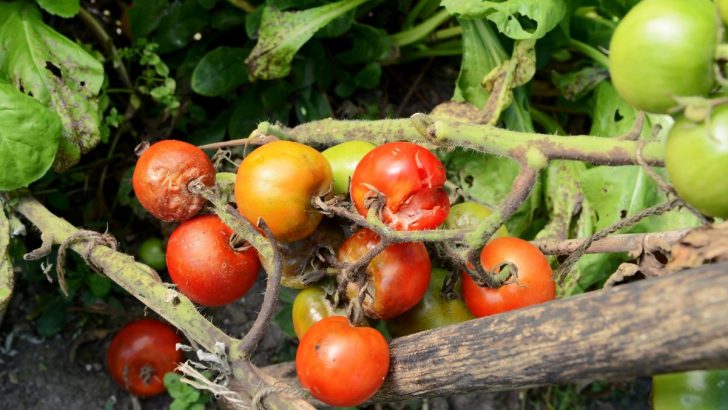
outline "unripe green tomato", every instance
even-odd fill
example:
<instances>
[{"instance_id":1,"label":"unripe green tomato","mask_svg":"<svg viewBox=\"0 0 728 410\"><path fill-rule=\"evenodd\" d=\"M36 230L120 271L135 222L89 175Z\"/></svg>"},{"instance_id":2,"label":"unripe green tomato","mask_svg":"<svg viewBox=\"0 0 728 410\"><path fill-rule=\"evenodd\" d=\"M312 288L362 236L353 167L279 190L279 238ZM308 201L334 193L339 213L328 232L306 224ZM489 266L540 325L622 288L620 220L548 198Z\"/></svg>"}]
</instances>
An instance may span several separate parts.
<instances>
[{"instance_id":1,"label":"unripe green tomato","mask_svg":"<svg viewBox=\"0 0 728 410\"><path fill-rule=\"evenodd\" d=\"M467 201L452 206L443 226L448 229L466 229L470 230L475 228L485 219L489 217L492 213L491 209L484 205L475 202ZM492 238L510 236L507 229L504 224L496 232Z\"/></svg>"},{"instance_id":2,"label":"unripe green tomato","mask_svg":"<svg viewBox=\"0 0 728 410\"><path fill-rule=\"evenodd\" d=\"M611 40L609 54L609 68L612 80L619 95L637 109L655 113L665 113L678 104L673 97L707 95L714 83L714 73L713 69L718 33L718 23L716 5L709 0L643 0L631 9L618 25Z\"/></svg>"},{"instance_id":3,"label":"unripe green tomato","mask_svg":"<svg viewBox=\"0 0 728 410\"><path fill-rule=\"evenodd\" d=\"M342 143L329 148L323 151L322 154L329 162L332 169L334 184L333 193L336 195L346 195L349 191L349 183L352 175L359 161L370 151L376 147L374 144L364 141L355 140Z\"/></svg>"},{"instance_id":4,"label":"unripe green tomato","mask_svg":"<svg viewBox=\"0 0 728 410\"><path fill-rule=\"evenodd\" d=\"M716 2L718 6L723 24L727 26L728 26L728 0L717 0Z\"/></svg>"},{"instance_id":5,"label":"unripe green tomato","mask_svg":"<svg viewBox=\"0 0 728 410\"><path fill-rule=\"evenodd\" d=\"M448 300L441 295L443 283L448 274L446 270L438 268L433 268L429 288L420 302L411 309L397 317L386 321L388 329L393 336L398 337L465 321L474 318L461 298ZM454 291L459 292L459 281Z\"/></svg>"},{"instance_id":6,"label":"unripe green tomato","mask_svg":"<svg viewBox=\"0 0 728 410\"><path fill-rule=\"evenodd\" d=\"M652 402L654 410L705 410L724 409L728 408L728 369L720 370L694 371L653 376Z\"/></svg>"},{"instance_id":7,"label":"unripe green tomato","mask_svg":"<svg viewBox=\"0 0 728 410\"><path fill-rule=\"evenodd\" d=\"M294 300L292 308L292 314L294 330L297 336L300 340L306 332L312 325L325 318L331 316L342 316L346 314L343 309L335 309L332 304L326 297L326 292L321 287L315 286L311 286L300 291Z\"/></svg>"},{"instance_id":8,"label":"unripe green tomato","mask_svg":"<svg viewBox=\"0 0 728 410\"><path fill-rule=\"evenodd\" d=\"M147 265L156 270L162 270L166 268L166 256L162 239L158 238L148 238L141 243L138 253L141 260Z\"/></svg>"},{"instance_id":9,"label":"unripe green tomato","mask_svg":"<svg viewBox=\"0 0 728 410\"><path fill-rule=\"evenodd\" d=\"M679 196L702 213L706 215L723 218L728 218L728 104L713 109L710 118L698 123L683 117L677 119L668 136L666 148L665 164L670 178Z\"/></svg>"}]
</instances>

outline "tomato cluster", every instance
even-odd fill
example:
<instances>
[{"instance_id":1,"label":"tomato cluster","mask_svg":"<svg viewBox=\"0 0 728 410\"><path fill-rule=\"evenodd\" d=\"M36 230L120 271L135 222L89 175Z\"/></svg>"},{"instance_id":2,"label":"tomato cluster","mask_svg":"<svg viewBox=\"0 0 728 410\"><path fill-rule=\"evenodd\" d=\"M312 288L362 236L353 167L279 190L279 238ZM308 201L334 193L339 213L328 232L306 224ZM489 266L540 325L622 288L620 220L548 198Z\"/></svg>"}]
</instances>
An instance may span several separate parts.
<instances>
[{"instance_id":1,"label":"tomato cluster","mask_svg":"<svg viewBox=\"0 0 728 410\"><path fill-rule=\"evenodd\" d=\"M474 318L553 299L554 287L550 267L541 253L526 242L515 238L498 238L483 249L482 268L497 275L507 264L512 271L508 284L499 289L484 289L475 284L468 274L463 275L464 302L458 297L459 287L443 295L449 272L433 267L427 247L421 242L396 242L382 244L383 238L368 228L352 231L335 223L336 219L323 219L323 211L349 197L354 209L365 218L378 218L392 230L465 229L472 229L492 212L479 203L459 203L452 208L445 189L446 171L439 159L426 148L409 142L392 142L377 147L357 140L332 147L321 153L310 146L288 141L274 141L252 151L240 162L235 182L235 201L242 217L276 238L283 259L282 285L300 289L293 306L293 326L300 341L296 361L299 379L312 395L330 405L351 406L366 402L381 386L389 369L389 349L386 339L367 322L386 319L393 334L403 335ZM195 216L204 201L186 188L195 179L210 187L215 173L203 151L184 143L164 141L151 146L138 162L134 187L141 202L159 219L181 222L168 239L165 261L171 278L179 291L198 304L217 307L234 301L247 292L256 280L261 265L254 248L236 242L232 231L215 215ZM333 269L334 274L321 287L319 281ZM495 237L508 235L504 227Z\"/></svg>"}]
</instances>

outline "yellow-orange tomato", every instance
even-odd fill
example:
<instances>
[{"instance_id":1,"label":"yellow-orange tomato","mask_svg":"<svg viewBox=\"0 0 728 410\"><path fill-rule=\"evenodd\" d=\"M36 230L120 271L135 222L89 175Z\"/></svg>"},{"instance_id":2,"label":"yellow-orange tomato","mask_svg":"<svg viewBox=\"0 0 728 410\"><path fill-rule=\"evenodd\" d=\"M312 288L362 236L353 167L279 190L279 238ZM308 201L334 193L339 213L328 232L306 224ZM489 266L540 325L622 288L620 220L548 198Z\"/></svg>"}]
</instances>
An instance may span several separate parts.
<instances>
[{"instance_id":1,"label":"yellow-orange tomato","mask_svg":"<svg viewBox=\"0 0 728 410\"><path fill-rule=\"evenodd\" d=\"M323 216L311 206L313 197L322 196L331 190L332 182L332 173L328 161L315 149L299 143L287 141L276 141L262 146L251 153L242 161L238 170L235 188L235 197L240 213L253 224L257 224L259 217L263 219L275 237L280 241L289 242L305 238L315 230Z\"/></svg>"}]
</instances>

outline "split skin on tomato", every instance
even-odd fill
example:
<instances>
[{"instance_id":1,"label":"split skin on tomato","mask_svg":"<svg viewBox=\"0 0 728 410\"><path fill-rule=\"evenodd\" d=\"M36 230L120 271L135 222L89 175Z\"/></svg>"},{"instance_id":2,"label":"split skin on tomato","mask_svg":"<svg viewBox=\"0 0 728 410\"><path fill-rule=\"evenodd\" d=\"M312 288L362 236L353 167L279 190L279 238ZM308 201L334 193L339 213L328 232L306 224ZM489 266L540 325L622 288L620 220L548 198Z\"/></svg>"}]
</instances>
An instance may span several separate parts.
<instances>
[{"instance_id":1,"label":"split skin on tomato","mask_svg":"<svg viewBox=\"0 0 728 410\"><path fill-rule=\"evenodd\" d=\"M292 320L295 333L300 340L307 331L316 323L330 316L344 316L346 313L344 309L340 309L334 308L333 304L328 300L325 290L319 286L312 286L301 290L295 297L292 308Z\"/></svg>"},{"instance_id":2,"label":"split skin on tomato","mask_svg":"<svg viewBox=\"0 0 728 410\"><path fill-rule=\"evenodd\" d=\"M315 230L322 218L322 214L312 207L312 198L323 196L332 190L332 173L328 161L315 149L299 143L287 141L276 141L264 145L254 150L241 162L237 174L235 186L235 196L238 208L241 214L255 226L261 217L278 241L289 242L303 239Z\"/></svg>"},{"instance_id":3,"label":"split skin on tomato","mask_svg":"<svg viewBox=\"0 0 728 410\"><path fill-rule=\"evenodd\" d=\"M555 284L552 271L547 260L540 250L527 241L512 237L493 238L481 251L480 260L483 269L489 272L500 273L502 267L509 263L512 275L505 285L498 288L490 288L480 287L467 273L463 272L462 279L463 297L469 309L475 316L480 317L496 314L555 299Z\"/></svg>"},{"instance_id":4,"label":"split skin on tomato","mask_svg":"<svg viewBox=\"0 0 728 410\"><path fill-rule=\"evenodd\" d=\"M431 262L424 244L417 242L410 242L391 245L387 247L368 264L366 268L368 290L366 294L362 305L365 315L374 319L388 319L400 315L414 306L421 300L429 286L431 271ZM380 242L379 236L367 229L361 229L355 233L344 242L338 252L339 261L345 263L353 263L361 259L366 253ZM356 297L359 290L354 287L347 287L347 295L350 299Z\"/></svg>"},{"instance_id":5,"label":"split skin on tomato","mask_svg":"<svg viewBox=\"0 0 728 410\"><path fill-rule=\"evenodd\" d=\"M232 302L240 298L250 289L257 279L260 267L260 262L255 249L249 246L241 250L234 250L230 244L231 230L217 216L205 215L190 220L177 227L170 237L167 247L167 265L169 274L179 291L196 303L207 306L221 306Z\"/></svg>"},{"instance_id":6,"label":"split skin on tomato","mask_svg":"<svg viewBox=\"0 0 728 410\"><path fill-rule=\"evenodd\" d=\"M181 351L176 350L176 344L182 342L174 328L164 323L151 319L144 319L130 323L121 329L114 337L107 351L106 360L108 370L114 380L123 388L136 396L145 397L160 394L166 390L163 381L165 373L172 372L183 359L183 355Z\"/></svg>"},{"instance_id":7,"label":"split skin on tomato","mask_svg":"<svg viewBox=\"0 0 728 410\"><path fill-rule=\"evenodd\" d=\"M184 221L196 215L205 204L205 199L188 191L188 184L194 180L199 179L206 187L212 187L215 182L215 170L213 164L204 152L193 145L182 141L170 140L164 140L151 145L140 157L137 161L132 180L135 195L143 207L158 219L168 222L179 222Z\"/></svg>"},{"instance_id":8,"label":"split skin on tomato","mask_svg":"<svg viewBox=\"0 0 728 410\"><path fill-rule=\"evenodd\" d=\"M313 397L331 406L354 406L364 403L376 393L383 383L389 370L390 354L387 342L379 332L369 327L355 327L350 324L347 318L339 316L330 316L314 324L302 338L296 353L296 373L302 386L310 391Z\"/></svg>"},{"instance_id":9,"label":"split skin on tomato","mask_svg":"<svg viewBox=\"0 0 728 410\"><path fill-rule=\"evenodd\" d=\"M679 196L702 213L713 217L728 218L728 104L713 108L709 118L699 122L695 122L683 117L677 119L668 136L666 147L665 165L671 181Z\"/></svg>"},{"instance_id":10,"label":"split skin on tomato","mask_svg":"<svg viewBox=\"0 0 728 410\"><path fill-rule=\"evenodd\" d=\"M369 152L376 147L374 144L364 141L355 140L342 143L329 148L323 151L322 154L328 161L332 169L334 186L333 191L334 195L344 195L349 193L349 184L354 171L361 159Z\"/></svg>"},{"instance_id":11,"label":"split skin on tomato","mask_svg":"<svg viewBox=\"0 0 728 410\"><path fill-rule=\"evenodd\" d=\"M358 164L352 177L351 188L351 198L358 212L365 217L368 213L367 204L379 194L383 195L386 199L381 216L384 222L395 230L417 230L432 229L442 224L448 214L450 207L448 196L443 188L446 180L445 167L436 156L425 148L409 142L394 142L381 145L368 153Z\"/></svg>"},{"instance_id":12,"label":"split skin on tomato","mask_svg":"<svg viewBox=\"0 0 728 410\"><path fill-rule=\"evenodd\" d=\"M678 104L673 97L706 95L714 84L714 63L718 34L718 19L716 5L709 0L644 0L633 7L618 25L611 40L609 54L609 67L611 78L619 95L637 109L655 113L666 113Z\"/></svg>"},{"instance_id":13,"label":"split skin on tomato","mask_svg":"<svg viewBox=\"0 0 728 410\"><path fill-rule=\"evenodd\" d=\"M404 313L386 322L388 329L393 336L398 337L466 321L474 318L462 299L458 297L451 299L444 298L441 292L444 281L450 272L439 268L433 268L429 288L419 303ZM455 287L455 293L460 291L459 282Z\"/></svg>"}]
</instances>

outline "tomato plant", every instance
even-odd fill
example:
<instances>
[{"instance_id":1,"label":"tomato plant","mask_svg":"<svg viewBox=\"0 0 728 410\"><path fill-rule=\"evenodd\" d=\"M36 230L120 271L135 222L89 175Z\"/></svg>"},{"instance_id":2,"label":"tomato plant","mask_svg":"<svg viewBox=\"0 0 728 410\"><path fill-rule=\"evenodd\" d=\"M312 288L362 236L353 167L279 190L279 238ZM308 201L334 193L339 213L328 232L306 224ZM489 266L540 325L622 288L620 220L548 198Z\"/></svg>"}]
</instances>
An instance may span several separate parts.
<instances>
[{"instance_id":1,"label":"tomato plant","mask_svg":"<svg viewBox=\"0 0 728 410\"><path fill-rule=\"evenodd\" d=\"M445 228L452 229L475 229L481 222L492 214L492 210L486 206L476 202L471 201L467 201L452 206L444 224ZM505 225L502 225L492 237L501 237L510 235Z\"/></svg>"},{"instance_id":2,"label":"tomato plant","mask_svg":"<svg viewBox=\"0 0 728 410\"><path fill-rule=\"evenodd\" d=\"M138 159L133 175L133 186L136 197L145 209L159 219L169 222L174 221L179 222L189 219L198 213L205 203L205 199L188 191L188 183L199 178L208 187L213 185L215 181L215 170L211 161L202 150L186 142L173 140L164 140L151 145Z\"/></svg>"},{"instance_id":3,"label":"tomato plant","mask_svg":"<svg viewBox=\"0 0 728 410\"><path fill-rule=\"evenodd\" d=\"M418 230L435 228L444 222L450 208L449 199L443 188L446 179L445 168L438 158L424 147L408 142L395 142L382 145L367 153L357 166L352 176L351 187L351 198L360 214L366 216L368 212L368 202L378 194L384 195L386 201L382 210L382 219L394 229L403 230Z\"/></svg>"},{"instance_id":4,"label":"tomato plant","mask_svg":"<svg viewBox=\"0 0 728 410\"><path fill-rule=\"evenodd\" d=\"M355 406L365 402L379 390L388 372L390 357L388 344L382 335L373 328L352 326L344 316L330 316L314 324L302 338L296 354L296 371L301 385L310 391L314 397L331 406Z\"/></svg>"},{"instance_id":5,"label":"tomato plant","mask_svg":"<svg viewBox=\"0 0 728 410\"><path fill-rule=\"evenodd\" d=\"M329 266L322 255L334 256L345 238L343 232L339 226L328 221L323 221L311 235L303 239L289 243L281 244L280 249L282 257L282 272L281 285L292 288L301 289L321 278L321 273Z\"/></svg>"},{"instance_id":6,"label":"tomato plant","mask_svg":"<svg viewBox=\"0 0 728 410\"><path fill-rule=\"evenodd\" d=\"M342 143L329 148L323 151L322 154L328 161L331 166L333 174L333 193L337 195L341 195L349 193L349 186L352 175L358 164L366 154L376 147L374 144L364 141L355 140Z\"/></svg>"},{"instance_id":7,"label":"tomato plant","mask_svg":"<svg viewBox=\"0 0 728 410\"><path fill-rule=\"evenodd\" d=\"M254 248L248 246L241 250L232 249L230 242L232 230L216 216L204 215L185 222L175 229L169 239L167 247L167 266L171 278L179 290L193 301L206 306L221 306L232 302L243 296L256 281L260 267L260 262Z\"/></svg>"},{"instance_id":8,"label":"tomato plant","mask_svg":"<svg viewBox=\"0 0 728 410\"><path fill-rule=\"evenodd\" d=\"M176 343L182 343L174 328L164 323L151 319L142 319L128 324L121 329L114 337L107 351L106 360L108 370L114 380L122 387L137 396L145 397L159 394L165 391L163 380L165 374L174 370L183 359L182 351L176 350Z\"/></svg>"},{"instance_id":9,"label":"tomato plant","mask_svg":"<svg viewBox=\"0 0 728 410\"><path fill-rule=\"evenodd\" d=\"M163 241L159 238L147 238L140 244L138 252L139 256L143 263L144 263L156 270L161 270L166 268L166 258Z\"/></svg>"},{"instance_id":10,"label":"tomato plant","mask_svg":"<svg viewBox=\"0 0 728 410\"><path fill-rule=\"evenodd\" d=\"M418 304L401 315L391 319L387 320L387 328L393 336L398 337L465 321L474 318L463 301L457 294L451 300L442 295L443 284L449 272L440 268L432 268L430 287ZM456 286L455 291L459 291L460 286Z\"/></svg>"},{"instance_id":11,"label":"tomato plant","mask_svg":"<svg viewBox=\"0 0 728 410\"><path fill-rule=\"evenodd\" d=\"M292 308L292 317L295 334L300 340L310 327L316 323L327 317L336 315L341 316L346 315L344 310L334 308L332 303L328 300L325 290L319 286L311 286L300 291L294 300Z\"/></svg>"},{"instance_id":12,"label":"tomato plant","mask_svg":"<svg viewBox=\"0 0 728 410\"><path fill-rule=\"evenodd\" d=\"M615 31L610 44L609 62L611 78L619 94L629 103L638 109L656 113L665 113L678 104L673 97L707 95L714 83L713 69L718 33L718 22L715 4L708 0L683 1L679 0L645 0L633 7L620 23Z\"/></svg>"},{"instance_id":13,"label":"tomato plant","mask_svg":"<svg viewBox=\"0 0 728 410\"><path fill-rule=\"evenodd\" d=\"M424 244L418 243L401 243L388 246L369 263L366 268L368 293L363 302L364 313L369 317L376 319L388 319L403 313L418 303L426 292L430 281L431 266L430 259ZM351 263L357 261L382 240L373 232L367 229L361 229L355 233L344 242L338 252L338 259L342 262ZM357 296L349 293L350 298Z\"/></svg>"},{"instance_id":14,"label":"tomato plant","mask_svg":"<svg viewBox=\"0 0 728 410\"><path fill-rule=\"evenodd\" d=\"M677 373L657 375L653 376L652 402L654 410L704 410L725 408L728 404L728 369L720 370L701 370Z\"/></svg>"},{"instance_id":15,"label":"tomato plant","mask_svg":"<svg viewBox=\"0 0 728 410\"><path fill-rule=\"evenodd\" d=\"M677 119L668 136L665 160L666 169L675 189L680 197L706 215L723 218L728 217L728 104L714 108L705 120L698 122L682 117Z\"/></svg>"},{"instance_id":16,"label":"tomato plant","mask_svg":"<svg viewBox=\"0 0 728 410\"><path fill-rule=\"evenodd\" d=\"M331 167L326 159L315 149L299 143L287 141L275 141L258 148L248 155L239 166L235 186L235 196L238 208L243 216L255 225L261 217L268 226L275 237L280 241L289 242L304 238L312 233L321 221L322 215L312 207L311 200L315 197L323 196L331 191L332 183Z\"/></svg>"},{"instance_id":17,"label":"tomato plant","mask_svg":"<svg viewBox=\"0 0 728 410\"><path fill-rule=\"evenodd\" d=\"M462 275L462 284L464 300L471 312L478 317L486 316L545 302L555 298L555 284L550 266L547 260L539 250L527 241L512 237L502 237L491 240L481 251L480 263L487 272L500 273L507 267L510 273L510 277L503 286L495 289L481 287L467 274Z\"/></svg>"}]
</instances>

